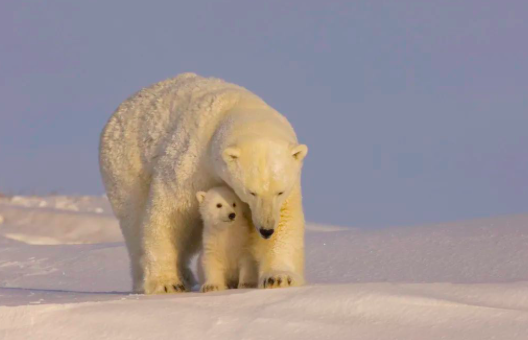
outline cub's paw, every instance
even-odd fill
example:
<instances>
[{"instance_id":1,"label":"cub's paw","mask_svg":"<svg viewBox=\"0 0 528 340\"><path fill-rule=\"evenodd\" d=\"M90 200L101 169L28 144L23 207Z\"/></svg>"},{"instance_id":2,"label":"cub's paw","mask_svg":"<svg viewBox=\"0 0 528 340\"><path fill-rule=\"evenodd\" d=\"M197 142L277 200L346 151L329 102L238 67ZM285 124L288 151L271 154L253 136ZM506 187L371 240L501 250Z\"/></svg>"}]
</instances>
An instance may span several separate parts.
<instances>
[{"instance_id":1,"label":"cub's paw","mask_svg":"<svg viewBox=\"0 0 528 340\"><path fill-rule=\"evenodd\" d=\"M190 291L189 288L184 285L181 280L176 279L160 278L151 278L145 280L144 285L144 294L166 294L187 292Z\"/></svg>"},{"instance_id":2,"label":"cub's paw","mask_svg":"<svg viewBox=\"0 0 528 340\"><path fill-rule=\"evenodd\" d=\"M240 282L242 283L239 283L237 288L240 289L248 289L257 288L257 283L246 283Z\"/></svg>"},{"instance_id":3,"label":"cub's paw","mask_svg":"<svg viewBox=\"0 0 528 340\"><path fill-rule=\"evenodd\" d=\"M203 293L218 291L226 290L227 288L227 286L223 284L209 283L204 283L201 287L200 291Z\"/></svg>"},{"instance_id":4,"label":"cub's paw","mask_svg":"<svg viewBox=\"0 0 528 340\"><path fill-rule=\"evenodd\" d=\"M274 271L272 272L264 273L259 279L259 288L266 288L270 289L273 288L281 288L299 286L303 285L304 281L302 277L296 274L291 272L281 271Z\"/></svg>"}]
</instances>

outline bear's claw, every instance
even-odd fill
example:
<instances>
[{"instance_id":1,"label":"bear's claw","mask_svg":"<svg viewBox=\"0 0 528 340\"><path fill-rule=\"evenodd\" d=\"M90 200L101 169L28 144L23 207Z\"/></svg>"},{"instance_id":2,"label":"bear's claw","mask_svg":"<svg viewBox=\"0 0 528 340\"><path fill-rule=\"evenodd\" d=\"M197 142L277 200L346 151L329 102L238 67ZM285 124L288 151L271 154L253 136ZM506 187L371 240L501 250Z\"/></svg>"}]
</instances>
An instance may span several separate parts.
<instances>
[{"instance_id":1,"label":"bear's claw","mask_svg":"<svg viewBox=\"0 0 528 340\"><path fill-rule=\"evenodd\" d=\"M265 275L260 279L259 284L259 288L281 288L293 286L299 286L303 284L302 278L297 277L295 274L288 272L276 272Z\"/></svg>"},{"instance_id":2,"label":"bear's claw","mask_svg":"<svg viewBox=\"0 0 528 340\"><path fill-rule=\"evenodd\" d=\"M175 293L188 292L189 290L185 288L186 287L182 284L173 284L171 285L164 285L163 288L164 292L167 293ZM156 292L154 293L158 293L160 292Z\"/></svg>"},{"instance_id":3,"label":"bear's claw","mask_svg":"<svg viewBox=\"0 0 528 340\"><path fill-rule=\"evenodd\" d=\"M166 280L163 283L158 280L150 280L145 282L144 287L144 294L168 294L186 292L190 291L187 286L181 283L171 283L179 280L173 279L175 280Z\"/></svg>"},{"instance_id":4,"label":"bear's claw","mask_svg":"<svg viewBox=\"0 0 528 340\"><path fill-rule=\"evenodd\" d=\"M224 290L228 288L224 285L216 284L203 284L200 290L203 293L218 291Z\"/></svg>"},{"instance_id":5,"label":"bear's claw","mask_svg":"<svg viewBox=\"0 0 528 340\"><path fill-rule=\"evenodd\" d=\"M174 290L178 292L183 292L187 291L187 290L183 284L178 284L180 285L173 285Z\"/></svg>"}]
</instances>

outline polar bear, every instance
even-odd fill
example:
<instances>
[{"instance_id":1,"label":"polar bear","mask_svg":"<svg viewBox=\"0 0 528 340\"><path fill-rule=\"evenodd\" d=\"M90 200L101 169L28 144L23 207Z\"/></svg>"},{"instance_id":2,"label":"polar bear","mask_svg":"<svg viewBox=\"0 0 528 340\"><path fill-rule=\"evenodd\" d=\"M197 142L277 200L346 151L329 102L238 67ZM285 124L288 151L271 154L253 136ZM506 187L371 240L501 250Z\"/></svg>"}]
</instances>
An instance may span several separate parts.
<instances>
[{"instance_id":1,"label":"polar bear","mask_svg":"<svg viewBox=\"0 0 528 340\"><path fill-rule=\"evenodd\" d=\"M253 93L239 86L213 78L204 78L190 72L155 84L138 92L123 102L112 115L101 134L99 156L101 174L111 206L119 221L130 259L134 291L151 294L189 291L193 280L189 265L190 258L200 249L202 229L195 193L220 185L229 185L242 201L250 206L252 223L261 236L258 247L261 260L259 267L259 287L271 288L301 285L304 281L304 217L301 195L301 168L308 150L306 146L299 143L293 128L285 118Z\"/></svg>"},{"instance_id":2,"label":"polar bear","mask_svg":"<svg viewBox=\"0 0 528 340\"><path fill-rule=\"evenodd\" d=\"M199 210L204 224L203 237L203 250L201 254L199 264L204 277L199 279L203 283L201 287L202 292L222 290L229 288L254 288L257 284L257 268L251 252L251 234L256 232L245 217L244 205L231 189L223 186L213 188L205 192L200 190L196 195L199 205Z\"/></svg>"}]
</instances>

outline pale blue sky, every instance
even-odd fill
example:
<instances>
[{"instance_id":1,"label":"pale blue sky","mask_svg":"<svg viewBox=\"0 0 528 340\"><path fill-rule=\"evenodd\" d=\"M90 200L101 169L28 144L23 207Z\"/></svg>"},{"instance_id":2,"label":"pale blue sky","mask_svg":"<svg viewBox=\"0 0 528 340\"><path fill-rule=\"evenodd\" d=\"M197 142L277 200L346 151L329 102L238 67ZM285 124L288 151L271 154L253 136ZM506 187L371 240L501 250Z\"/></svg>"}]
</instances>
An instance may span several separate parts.
<instances>
[{"instance_id":1,"label":"pale blue sky","mask_svg":"<svg viewBox=\"0 0 528 340\"><path fill-rule=\"evenodd\" d=\"M310 146L303 177L306 216L311 221L363 227L422 223L523 212L528 212L528 2L520 1L196 1L2 1L0 7L0 192L101 194L103 190L98 171L97 154L99 132L118 104L141 87L185 71L220 77L251 89L290 119L298 133L300 140Z\"/></svg>"}]
</instances>

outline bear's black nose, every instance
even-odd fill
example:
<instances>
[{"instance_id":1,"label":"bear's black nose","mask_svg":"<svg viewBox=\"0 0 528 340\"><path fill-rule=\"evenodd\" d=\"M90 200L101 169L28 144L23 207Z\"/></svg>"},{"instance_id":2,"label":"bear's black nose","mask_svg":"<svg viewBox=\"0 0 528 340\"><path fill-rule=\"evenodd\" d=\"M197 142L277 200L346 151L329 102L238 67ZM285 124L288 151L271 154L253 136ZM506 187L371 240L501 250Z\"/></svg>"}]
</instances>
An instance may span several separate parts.
<instances>
[{"instance_id":1,"label":"bear's black nose","mask_svg":"<svg viewBox=\"0 0 528 340\"><path fill-rule=\"evenodd\" d=\"M260 228L259 230L262 236L266 239L267 239L274 233L274 229L268 229Z\"/></svg>"},{"instance_id":2,"label":"bear's black nose","mask_svg":"<svg viewBox=\"0 0 528 340\"><path fill-rule=\"evenodd\" d=\"M230 220L234 220L236 216L236 214L234 213L230 213L228 216Z\"/></svg>"}]
</instances>

